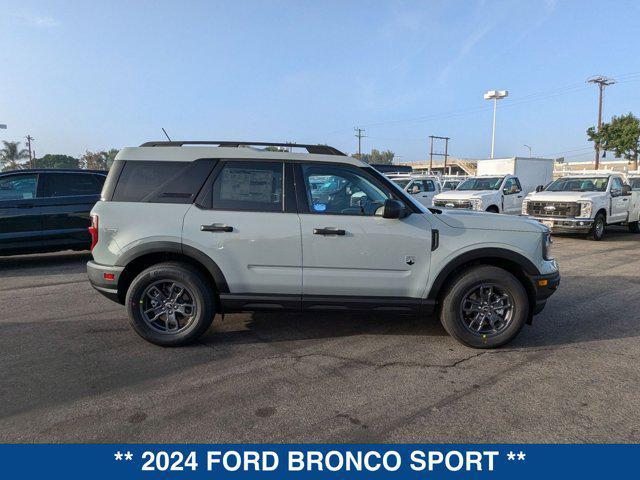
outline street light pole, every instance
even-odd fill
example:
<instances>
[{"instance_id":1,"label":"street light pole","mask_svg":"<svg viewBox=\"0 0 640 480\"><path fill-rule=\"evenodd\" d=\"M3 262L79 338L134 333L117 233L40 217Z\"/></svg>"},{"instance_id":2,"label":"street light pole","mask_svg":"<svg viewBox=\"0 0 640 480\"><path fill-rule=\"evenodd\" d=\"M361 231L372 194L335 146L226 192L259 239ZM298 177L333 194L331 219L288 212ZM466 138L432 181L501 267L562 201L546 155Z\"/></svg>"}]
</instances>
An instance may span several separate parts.
<instances>
[{"instance_id":1,"label":"street light pole","mask_svg":"<svg viewBox=\"0 0 640 480\"><path fill-rule=\"evenodd\" d=\"M491 154L490 158L493 159L494 157L495 138L496 122L497 100L504 98L508 96L508 91L504 90L492 90L484 93L484 99L487 100L491 99L494 100L493 117L492 133L491 150Z\"/></svg>"},{"instance_id":2,"label":"street light pole","mask_svg":"<svg viewBox=\"0 0 640 480\"><path fill-rule=\"evenodd\" d=\"M525 144L524 146L527 148L528 148L529 152L529 158L532 158L532 150L531 146Z\"/></svg>"}]
</instances>

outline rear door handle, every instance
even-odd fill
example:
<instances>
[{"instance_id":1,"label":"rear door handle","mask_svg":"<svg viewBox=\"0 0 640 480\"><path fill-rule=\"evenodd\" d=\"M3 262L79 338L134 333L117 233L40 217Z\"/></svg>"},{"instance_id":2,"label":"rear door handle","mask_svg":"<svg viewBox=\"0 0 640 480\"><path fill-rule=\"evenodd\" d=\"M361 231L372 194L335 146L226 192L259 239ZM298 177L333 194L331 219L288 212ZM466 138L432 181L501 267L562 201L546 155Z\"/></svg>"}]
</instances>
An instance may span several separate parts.
<instances>
[{"instance_id":1,"label":"rear door handle","mask_svg":"<svg viewBox=\"0 0 640 480\"><path fill-rule=\"evenodd\" d=\"M17 205L17 208L22 208L26 209L29 208L34 208L35 205L33 204L23 204L21 205Z\"/></svg>"},{"instance_id":2,"label":"rear door handle","mask_svg":"<svg viewBox=\"0 0 640 480\"><path fill-rule=\"evenodd\" d=\"M201 225L201 231L210 232L231 232L235 229L231 226L228 226L224 224L213 223L215 224L207 225Z\"/></svg>"},{"instance_id":3,"label":"rear door handle","mask_svg":"<svg viewBox=\"0 0 640 480\"><path fill-rule=\"evenodd\" d=\"M324 228L314 228L313 233L317 235L337 235L342 236L346 235L346 231L342 229L339 229L330 227L326 227Z\"/></svg>"}]
</instances>

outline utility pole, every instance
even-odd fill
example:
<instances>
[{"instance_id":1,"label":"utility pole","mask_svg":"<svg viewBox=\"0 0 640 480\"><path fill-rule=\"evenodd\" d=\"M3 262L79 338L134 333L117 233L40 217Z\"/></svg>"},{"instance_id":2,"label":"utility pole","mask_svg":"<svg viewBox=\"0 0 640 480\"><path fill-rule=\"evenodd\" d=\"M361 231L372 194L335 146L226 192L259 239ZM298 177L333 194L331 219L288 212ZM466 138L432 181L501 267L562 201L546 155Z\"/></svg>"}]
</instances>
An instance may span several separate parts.
<instances>
[{"instance_id":1,"label":"utility pole","mask_svg":"<svg viewBox=\"0 0 640 480\"><path fill-rule=\"evenodd\" d=\"M602 119L603 95L605 87L616 83L614 79L602 76L596 76L588 79L586 82L598 85L599 92L598 109L598 114L597 133L601 131ZM595 160L594 165L596 170L600 169L599 168L600 158L600 147L599 142L595 142Z\"/></svg>"},{"instance_id":2,"label":"utility pole","mask_svg":"<svg viewBox=\"0 0 640 480\"><path fill-rule=\"evenodd\" d=\"M31 143L34 139L35 140L32 136L28 134L26 137L29 155L29 158L30 168L34 169L34 165L32 151L32 147Z\"/></svg>"},{"instance_id":3,"label":"utility pole","mask_svg":"<svg viewBox=\"0 0 640 480\"><path fill-rule=\"evenodd\" d=\"M354 127L354 131L357 133L354 136L358 138L358 158L361 158L361 141L363 137L367 137L362 133L366 130L358 127Z\"/></svg>"},{"instance_id":4,"label":"utility pole","mask_svg":"<svg viewBox=\"0 0 640 480\"><path fill-rule=\"evenodd\" d=\"M446 174L446 170L448 155L448 142L450 139L450 137L435 136L431 135L433 136L429 136L430 141L429 160L429 174L433 173L432 172L433 164L433 155L439 156L444 156L443 174ZM434 143L434 139L439 140L444 140L445 144L444 153L435 153L433 147Z\"/></svg>"}]
</instances>

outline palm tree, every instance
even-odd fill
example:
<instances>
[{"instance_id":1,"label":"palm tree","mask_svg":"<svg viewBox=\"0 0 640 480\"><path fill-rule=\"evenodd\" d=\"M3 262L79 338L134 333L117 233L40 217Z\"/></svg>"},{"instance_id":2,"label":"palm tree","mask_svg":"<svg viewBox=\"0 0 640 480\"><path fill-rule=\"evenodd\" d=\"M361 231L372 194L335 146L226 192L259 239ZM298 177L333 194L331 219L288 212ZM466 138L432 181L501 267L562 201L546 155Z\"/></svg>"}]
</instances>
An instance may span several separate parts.
<instances>
[{"instance_id":1,"label":"palm tree","mask_svg":"<svg viewBox=\"0 0 640 480\"><path fill-rule=\"evenodd\" d=\"M20 161L29 158L28 150L19 148L20 142L11 142L3 141L4 147L0 151L0 162L3 166L2 171L15 170L24 168L26 166Z\"/></svg>"}]
</instances>

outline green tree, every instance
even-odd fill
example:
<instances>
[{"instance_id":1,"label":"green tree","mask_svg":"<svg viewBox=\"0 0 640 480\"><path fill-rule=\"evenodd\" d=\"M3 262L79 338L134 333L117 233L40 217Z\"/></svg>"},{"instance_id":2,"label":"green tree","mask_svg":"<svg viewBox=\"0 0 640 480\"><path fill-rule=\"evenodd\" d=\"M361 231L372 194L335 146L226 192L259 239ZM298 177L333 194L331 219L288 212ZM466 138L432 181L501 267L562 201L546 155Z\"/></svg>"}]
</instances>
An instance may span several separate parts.
<instances>
[{"instance_id":1,"label":"green tree","mask_svg":"<svg viewBox=\"0 0 640 480\"><path fill-rule=\"evenodd\" d=\"M395 156L394 152L389 150L381 151L373 148L370 154L364 153L360 155L354 153L353 157L358 158L370 164L385 164L389 165L393 163L393 160Z\"/></svg>"},{"instance_id":2,"label":"green tree","mask_svg":"<svg viewBox=\"0 0 640 480\"><path fill-rule=\"evenodd\" d=\"M263 149L266 151L273 152L288 152L288 149L284 147L272 146L267 146Z\"/></svg>"},{"instance_id":3,"label":"green tree","mask_svg":"<svg viewBox=\"0 0 640 480\"><path fill-rule=\"evenodd\" d=\"M2 171L15 170L25 168L25 164L21 161L29 158L28 150L24 149L20 149L20 142L11 142L3 141L3 147L0 151L0 164L2 164Z\"/></svg>"},{"instance_id":4,"label":"green tree","mask_svg":"<svg viewBox=\"0 0 640 480\"><path fill-rule=\"evenodd\" d=\"M35 166L38 168L65 169L76 169L80 168L80 160L71 156L59 154L47 154L40 158L35 159Z\"/></svg>"},{"instance_id":5,"label":"green tree","mask_svg":"<svg viewBox=\"0 0 640 480\"><path fill-rule=\"evenodd\" d=\"M112 165L115 158L118 153L118 149L111 149L107 151L92 152L87 150L80 160L82 167L87 169L96 170L108 170Z\"/></svg>"},{"instance_id":6,"label":"green tree","mask_svg":"<svg viewBox=\"0 0 640 480\"><path fill-rule=\"evenodd\" d=\"M640 149L640 120L631 113L612 118L611 122L602 124L600 132L596 131L595 127L590 127L587 131L588 138L596 144L603 150L608 151L613 151L618 158L624 158L632 162L632 170L638 170L638 156Z\"/></svg>"}]
</instances>

